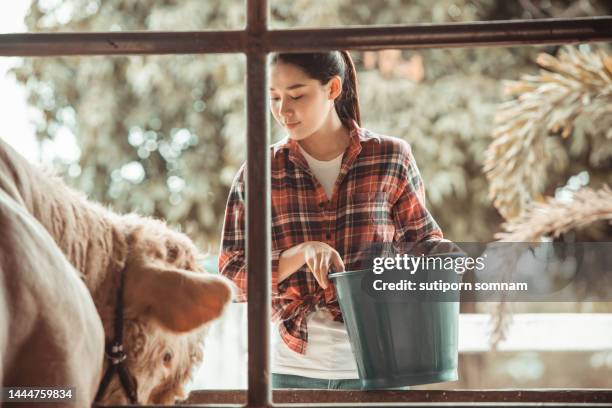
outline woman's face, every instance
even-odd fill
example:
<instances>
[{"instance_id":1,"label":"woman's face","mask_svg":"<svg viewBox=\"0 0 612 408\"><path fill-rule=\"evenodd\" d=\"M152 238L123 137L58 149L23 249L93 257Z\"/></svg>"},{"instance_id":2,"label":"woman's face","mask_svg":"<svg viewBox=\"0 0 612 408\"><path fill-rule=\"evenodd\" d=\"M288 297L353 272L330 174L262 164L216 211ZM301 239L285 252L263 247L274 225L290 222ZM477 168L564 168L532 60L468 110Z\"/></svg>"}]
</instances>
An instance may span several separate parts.
<instances>
[{"instance_id":1,"label":"woman's face","mask_svg":"<svg viewBox=\"0 0 612 408\"><path fill-rule=\"evenodd\" d=\"M317 80L309 77L305 72L295 65L280 62L272 65L270 72L270 109L277 122L286 129L291 138L297 140L303 140L320 129L334 110L334 97L330 91L332 80L327 84L323 85Z\"/></svg>"}]
</instances>

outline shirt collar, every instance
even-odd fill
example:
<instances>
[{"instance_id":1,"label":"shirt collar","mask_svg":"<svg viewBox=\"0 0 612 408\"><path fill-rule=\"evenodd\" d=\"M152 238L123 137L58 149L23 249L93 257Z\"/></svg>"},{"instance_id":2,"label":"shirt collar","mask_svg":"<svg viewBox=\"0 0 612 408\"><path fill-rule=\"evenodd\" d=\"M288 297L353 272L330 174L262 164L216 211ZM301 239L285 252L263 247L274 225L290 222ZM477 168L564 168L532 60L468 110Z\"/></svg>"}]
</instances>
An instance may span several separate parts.
<instances>
[{"instance_id":1,"label":"shirt collar","mask_svg":"<svg viewBox=\"0 0 612 408\"><path fill-rule=\"evenodd\" d=\"M366 142L370 140L374 140L380 143L380 137L376 136L371 132L364 128L359 127L357 123L353 119L351 122L350 137L351 135L351 142L350 146L352 146ZM297 149L298 144L296 140L289 138L291 137L286 136L278 142L272 145L273 149L273 154L275 158L278 152L287 149Z\"/></svg>"}]
</instances>

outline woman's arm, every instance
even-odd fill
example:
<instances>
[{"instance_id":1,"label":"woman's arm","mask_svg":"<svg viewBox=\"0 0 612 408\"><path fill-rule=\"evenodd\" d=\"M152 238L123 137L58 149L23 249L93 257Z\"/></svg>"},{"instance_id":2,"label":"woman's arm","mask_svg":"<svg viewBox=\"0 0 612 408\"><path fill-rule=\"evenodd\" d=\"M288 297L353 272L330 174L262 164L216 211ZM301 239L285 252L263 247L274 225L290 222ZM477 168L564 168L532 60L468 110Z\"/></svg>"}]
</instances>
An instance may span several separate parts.
<instances>
[{"instance_id":1,"label":"woman's arm","mask_svg":"<svg viewBox=\"0 0 612 408\"><path fill-rule=\"evenodd\" d=\"M232 280L238 289L235 301L240 302L247 302L247 281L245 257L245 227L244 184L242 179L244 170L244 165L238 172L232 183L226 205L224 223L222 231L221 245L218 262L220 274Z\"/></svg>"},{"instance_id":2,"label":"woman's arm","mask_svg":"<svg viewBox=\"0 0 612 408\"><path fill-rule=\"evenodd\" d=\"M245 239L246 235L245 218L245 205L244 172L245 166L243 165L234 178L229 194L225 211L224 225L222 231L221 245L218 262L220 274L232 280L237 288L236 302L247 302L247 273L245 252ZM273 249L271 253L272 271L271 277L272 285L272 295L277 296L279 291L277 282L279 263L279 259L281 250Z\"/></svg>"},{"instance_id":3,"label":"woman's arm","mask_svg":"<svg viewBox=\"0 0 612 408\"><path fill-rule=\"evenodd\" d=\"M279 274L278 279L279 283L282 282L294 273L303 266L305 262L304 255L302 248L302 243L285 251L280 255L279 262Z\"/></svg>"}]
</instances>

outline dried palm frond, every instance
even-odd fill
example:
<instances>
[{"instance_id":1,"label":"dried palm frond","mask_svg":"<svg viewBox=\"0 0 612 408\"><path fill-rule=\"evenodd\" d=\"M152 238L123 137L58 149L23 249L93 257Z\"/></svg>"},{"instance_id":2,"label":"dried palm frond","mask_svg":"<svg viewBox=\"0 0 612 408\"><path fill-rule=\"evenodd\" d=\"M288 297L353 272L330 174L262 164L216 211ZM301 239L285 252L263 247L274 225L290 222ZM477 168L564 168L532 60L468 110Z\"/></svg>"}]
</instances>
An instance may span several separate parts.
<instances>
[{"instance_id":1,"label":"dried palm frond","mask_svg":"<svg viewBox=\"0 0 612 408\"><path fill-rule=\"evenodd\" d=\"M547 236L557 237L566 232L586 226L596 221L605 220L612 220L612 191L607 185L597 191L590 188L583 188L575 192L571 200L562 200L550 198L544 203L536 203L529 208L520 216L502 225L504 231L495 235L497 240L510 242L538 242L542 237Z\"/></svg>"},{"instance_id":2,"label":"dried palm frond","mask_svg":"<svg viewBox=\"0 0 612 408\"><path fill-rule=\"evenodd\" d=\"M504 218L508 220L521 215L532 201L542 202L540 194L546 186L548 168L555 157L552 151L558 147L559 140L548 136L555 133L565 138L571 135L578 117L586 116L591 122L612 112L612 57L602 52L580 52L572 47L566 47L557 58L547 54L540 54L536 62L543 68L538 75L524 75L520 81L507 82L505 93L515 98L500 105L495 118L494 140L487 149L484 170L489 181L489 195ZM607 137L609 132L603 131L601 137Z\"/></svg>"},{"instance_id":3,"label":"dried palm frond","mask_svg":"<svg viewBox=\"0 0 612 408\"><path fill-rule=\"evenodd\" d=\"M501 301L497 303L494 310L491 315L492 332L490 333L489 343L492 350L496 351L500 342L506 339L507 332L512 322L512 313L510 309L510 304L502 299Z\"/></svg>"},{"instance_id":4,"label":"dried palm frond","mask_svg":"<svg viewBox=\"0 0 612 408\"><path fill-rule=\"evenodd\" d=\"M495 238L502 242L515 242L520 243L539 242L542 237L558 237L564 233L584 227L594 222L606 220L612 223L612 191L607 185L597 191L586 187L575 192L570 200L563 200L550 198L543 203L532 204L522 215L502 225L504 232L496 234ZM511 315L506 301L502 298L492 315L493 331L491 335L490 342L493 349L497 347L498 343L504 339L511 320Z\"/></svg>"}]
</instances>

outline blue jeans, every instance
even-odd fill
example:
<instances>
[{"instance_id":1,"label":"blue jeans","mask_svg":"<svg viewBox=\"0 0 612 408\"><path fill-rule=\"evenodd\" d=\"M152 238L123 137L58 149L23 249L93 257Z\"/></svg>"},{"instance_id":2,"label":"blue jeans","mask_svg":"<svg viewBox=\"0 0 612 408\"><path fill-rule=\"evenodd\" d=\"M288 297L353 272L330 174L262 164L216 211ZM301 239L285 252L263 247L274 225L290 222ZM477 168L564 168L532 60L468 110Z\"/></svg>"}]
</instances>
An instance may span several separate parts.
<instances>
[{"instance_id":1,"label":"blue jeans","mask_svg":"<svg viewBox=\"0 0 612 408\"><path fill-rule=\"evenodd\" d=\"M322 379L306 377L294 375L272 373L272 389L287 389L291 388L310 389L343 390L365 390L361 385L361 381L358 379ZM409 390L410 386L402 386L404 387L386 388L389 390Z\"/></svg>"},{"instance_id":2,"label":"blue jeans","mask_svg":"<svg viewBox=\"0 0 612 408\"><path fill-rule=\"evenodd\" d=\"M362 390L360 379L324 379L312 378L294 375L272 373L272 388L277 389L293 388L310 389L346 390Z\"/></svg>"}]
</instances>

